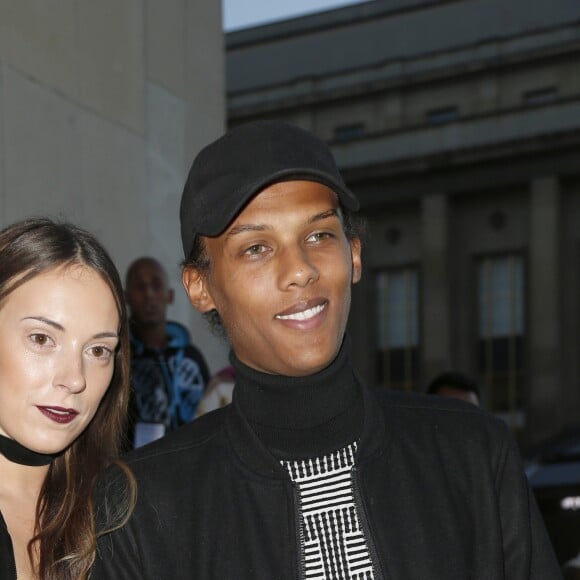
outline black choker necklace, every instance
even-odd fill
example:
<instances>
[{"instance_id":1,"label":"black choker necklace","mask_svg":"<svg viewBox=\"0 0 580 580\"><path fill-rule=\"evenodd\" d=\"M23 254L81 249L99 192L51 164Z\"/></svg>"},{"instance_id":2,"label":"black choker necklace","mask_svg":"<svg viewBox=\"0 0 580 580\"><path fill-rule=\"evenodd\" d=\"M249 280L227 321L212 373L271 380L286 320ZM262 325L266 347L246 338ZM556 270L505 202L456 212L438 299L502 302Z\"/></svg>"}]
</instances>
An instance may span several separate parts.
<instances>
[{"instance_id":1,"label":"black choker necklace","mask_svg":"<svg viewBox=\"0 0 580 580\"><path fill-rule=\"evenodd\" d=\"M46 454L38 453L28 449L12 439L0 434L0 453L5 456L8 460L22 465L33 466L41 466L50 464L58 454Z\"/></svg>"}]
</instances>

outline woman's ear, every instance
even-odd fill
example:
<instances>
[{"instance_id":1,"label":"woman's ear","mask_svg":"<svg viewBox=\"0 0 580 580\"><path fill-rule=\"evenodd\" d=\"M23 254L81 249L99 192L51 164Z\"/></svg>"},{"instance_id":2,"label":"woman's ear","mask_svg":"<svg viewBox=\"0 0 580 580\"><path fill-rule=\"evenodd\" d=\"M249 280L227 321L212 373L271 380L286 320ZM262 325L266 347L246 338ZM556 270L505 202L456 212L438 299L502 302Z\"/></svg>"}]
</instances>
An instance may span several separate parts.
<instances>
[{"instance_id":1,"label":"woman's ear","mask_svg":"<svg viewBox=\"0 0 580 580\"><path fill-rule=\"evenodd\" d=\"M206 276L196 268L188 267L184 267L182 274L182 282L186 292L193 307L201 313L208 312L216 307L206 287Z\"/></svg>"}]
</instances>

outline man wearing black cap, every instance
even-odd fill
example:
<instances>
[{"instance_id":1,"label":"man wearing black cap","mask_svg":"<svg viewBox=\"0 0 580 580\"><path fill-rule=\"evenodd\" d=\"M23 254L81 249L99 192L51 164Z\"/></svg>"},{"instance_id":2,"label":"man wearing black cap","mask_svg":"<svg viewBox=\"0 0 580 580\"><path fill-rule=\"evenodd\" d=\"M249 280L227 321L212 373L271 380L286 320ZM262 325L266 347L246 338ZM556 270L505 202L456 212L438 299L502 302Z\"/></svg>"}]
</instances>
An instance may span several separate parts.
<instances>
[{"instance_id":1,"label":"man wearing black cap","mask_svg":"<svg viewBox=\"0 0 580 580\"><path fill-rule=\"evenodd\" d=\"M342 181L327 145L307 132L283 123L262 121L238 127L204 149L194 161L183 194L180 217L185 259L182 279L192 305L225 330L237 379L233 403L132 454L128 460L138 482L138 501L126 526L101 538L93 578L126 579L355 579L424 580L557 579L560 575L536 507L519 464L517 448L501 422L473 407L460 402L367 388L352 369L346 332L351 286L361 277L361 244L356 220L357 200ZM123 479L110 472L96 514L114 504Z\"/></svg>"}]
</instances>

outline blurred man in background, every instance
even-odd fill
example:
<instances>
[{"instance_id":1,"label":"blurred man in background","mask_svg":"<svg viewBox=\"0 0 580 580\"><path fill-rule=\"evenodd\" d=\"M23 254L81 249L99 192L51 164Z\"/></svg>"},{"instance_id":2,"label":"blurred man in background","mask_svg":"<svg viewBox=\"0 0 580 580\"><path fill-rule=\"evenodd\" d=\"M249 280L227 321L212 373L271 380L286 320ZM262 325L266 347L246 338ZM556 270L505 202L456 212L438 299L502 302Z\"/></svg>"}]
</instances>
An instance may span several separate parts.
<instances>
[{"instance_id":1,"label":"blurred man in background","mask_svg":"<svg viewBox=\"0 0 580 580\"><path fill-rule=\"evenodd\" d=\"M136 447L158 438L192 420L209 378L209 371L202 353L191 344L189 332L182 324L165 319L167 308L173 301L174 294L168 282L167 272L155 258L141 257L133 262L127 271L125 294L130 313L132 354L131 373L133 400L129 443Z\"/></svg>"},{"instance_id":2,"label":"blurred man in background","mask_svg":"<svg viewBox=\"0 0 580 580\"><path fill-rule=\"evenodd\" d=\"M446 372L439 375L432 381L427 390L427 394L457 398L473 404L480 407L480 393L477 384L470 378L458 372Z\"/></svg>"}]
</instances>

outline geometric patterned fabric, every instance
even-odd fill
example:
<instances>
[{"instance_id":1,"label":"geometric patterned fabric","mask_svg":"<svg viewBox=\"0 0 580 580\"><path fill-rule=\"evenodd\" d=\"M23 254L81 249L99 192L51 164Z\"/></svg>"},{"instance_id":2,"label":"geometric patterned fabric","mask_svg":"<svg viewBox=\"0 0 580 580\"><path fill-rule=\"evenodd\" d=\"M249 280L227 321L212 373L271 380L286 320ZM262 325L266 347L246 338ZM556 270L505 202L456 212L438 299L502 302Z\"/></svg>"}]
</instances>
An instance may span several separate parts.
<instances>
[{"instance_id":1,"label":"geometric patterned fabric","mask_svg":"<svg viewBox=\"0 0 580 580\"><path fill-rule=\"evenodd\" d=\"M302 559L305 564L304 577L308 580L374 580L373 567L367 543L362 530L354 499L353 476L354 457L356 452L356 442L348 446L325 456L302 460L281 461L282 466L287 470L292 480L298 486L300 501L300 531Z\"/></svg>"}]
</instances>

